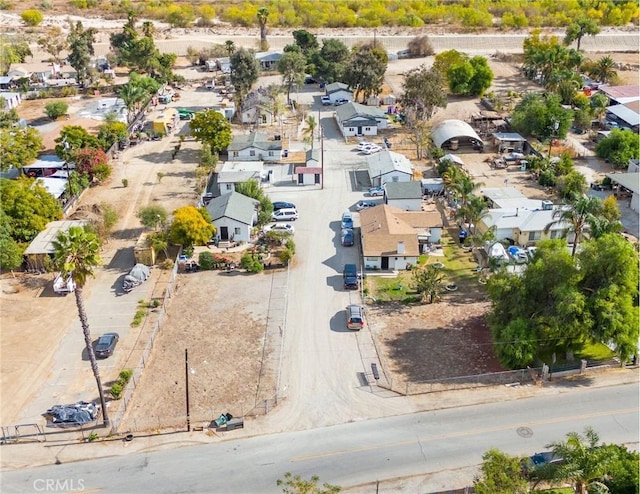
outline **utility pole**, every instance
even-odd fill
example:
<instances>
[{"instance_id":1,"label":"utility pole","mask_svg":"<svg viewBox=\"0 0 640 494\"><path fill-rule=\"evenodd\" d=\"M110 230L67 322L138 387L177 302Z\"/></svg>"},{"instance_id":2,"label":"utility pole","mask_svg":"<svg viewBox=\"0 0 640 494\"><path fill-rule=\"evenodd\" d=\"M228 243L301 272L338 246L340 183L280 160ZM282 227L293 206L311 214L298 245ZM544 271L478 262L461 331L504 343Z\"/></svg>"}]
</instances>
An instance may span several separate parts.
<instances>
[{"instance_id":1,"label":"utility pole","mask_svg":"<svg viewBox=\"0 0 640 494\"><path fill-rule=\"evenodd\" d=\"M188 349L185 349L185 381L186 389L185 387L186 395L186 409L187 431L189 432L191 431L190 412L189 388L189 374L188 353Z\"/></svg>"},{"instance_id":2,"label":"utility pole","mask_svg":"<svg viewBox=\"0 0 640 494\"><path fill-rule=\"evenodd\" d=\"M322 126L323 125L319 124L320 132L320 141L321 151L320 155L321 169L321 191L324 187L324 178L325 180L324 173L324 139Z\"/></svg>"}]
</instances>

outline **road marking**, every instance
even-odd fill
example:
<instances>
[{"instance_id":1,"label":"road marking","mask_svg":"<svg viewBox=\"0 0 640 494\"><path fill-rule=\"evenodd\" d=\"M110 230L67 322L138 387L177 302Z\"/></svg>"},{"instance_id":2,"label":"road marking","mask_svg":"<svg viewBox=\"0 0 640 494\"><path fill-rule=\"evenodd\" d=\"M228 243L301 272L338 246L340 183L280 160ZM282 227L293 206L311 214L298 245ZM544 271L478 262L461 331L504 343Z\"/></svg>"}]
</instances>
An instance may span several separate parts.
<instances>
[{"instance_id":1,"label":"road marking","mask_svg":"<svg viewBox=\"0 0 640 494\"><path fill-rule=\"evenodd\" d=\"M532 426L557 423L613 415L621 415L640 412L640 407L635 408L623 409L605 412L600 412L548 419L516 425L501 426L473 431L451 433L426 437L422 437L405 441L376 445L339 451L335 451L307 456L292 458L292 462L300 462L320 458L354 453L379 449L383 449L413 444L460 437L477 435L492 432L504 431L524 426Z\"/></svg>"}]
</instances>

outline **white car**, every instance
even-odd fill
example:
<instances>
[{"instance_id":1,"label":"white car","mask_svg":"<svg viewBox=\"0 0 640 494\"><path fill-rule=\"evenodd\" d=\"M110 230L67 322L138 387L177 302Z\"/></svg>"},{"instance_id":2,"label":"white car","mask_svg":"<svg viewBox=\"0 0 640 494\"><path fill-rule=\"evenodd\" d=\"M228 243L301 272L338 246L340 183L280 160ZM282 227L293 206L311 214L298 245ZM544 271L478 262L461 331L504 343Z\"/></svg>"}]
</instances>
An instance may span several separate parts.
<instances>
[{"instance_id":1,"label":"white car","mask_svg":"<svg viewBox=\"0 0 640 494\"><path fill-rule=\"evenodd\" d=\"M323 106L326 106L331 105L331 101L329 97L327 96L322 96L321 98L321 102Z\"/></svg>"},{"instance_id":2,"label":"white car","mask_svg":"<svg viewBox=\"0 0 640 494\"><path fill-rule=\"evenodd\" d=\"M357 147L358 151L363 151L368 147L372 146L373 144L366 141L362 141L358 143Z\"/></svg>"},{"instance_id":3,"label":"white car","mask_svg":"<svg viewBox=\"0 0 640 494\"><path fill-rule=\"evenodd\" d=\"M368 208L374 207L378 204L376 202L363 200L357 203L356 208L359 211L361 211Z\"/></svg>"},{"instance_id":4,"label":"white car","mask_svg":"<svg viewBox=\"0 0 640 494\"><path fill-rule=\"evenodd\" d=\"M364 153L368 155L376 153L381 151L382 149L381 147L374 144L364 149Z\"/></svg>"},{"instance_id":5,"label":"white car","mask_svg":"<svg viewBox=\"0 0 640 494\"><path fill-rule=\"evenodd\" d=\"M268 225L264 227L263 232L266 233L271 231L280 232L284 232L292 234L296 231L293 225L289 223L273 223L275 224Z\"/></svg>"}]
</instances>

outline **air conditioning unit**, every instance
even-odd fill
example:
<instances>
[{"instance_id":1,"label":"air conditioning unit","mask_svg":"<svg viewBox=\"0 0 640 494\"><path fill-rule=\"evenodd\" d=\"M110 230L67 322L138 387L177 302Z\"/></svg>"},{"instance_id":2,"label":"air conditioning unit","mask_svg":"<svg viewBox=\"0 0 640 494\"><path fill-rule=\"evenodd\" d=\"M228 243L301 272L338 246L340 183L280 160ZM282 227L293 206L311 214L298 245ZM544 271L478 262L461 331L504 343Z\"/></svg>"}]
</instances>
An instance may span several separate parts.
<instances>
[{"instance_id":1,"label":"air conditioning unit","mask_svg":"<svg viewBox=\"0 0 640 494\"><path fill-rule=\"evenodd\" d=\"M553 202L549 200L543 200L542 203L542 210L553 210Z\"/></svg>"}]
</instances>

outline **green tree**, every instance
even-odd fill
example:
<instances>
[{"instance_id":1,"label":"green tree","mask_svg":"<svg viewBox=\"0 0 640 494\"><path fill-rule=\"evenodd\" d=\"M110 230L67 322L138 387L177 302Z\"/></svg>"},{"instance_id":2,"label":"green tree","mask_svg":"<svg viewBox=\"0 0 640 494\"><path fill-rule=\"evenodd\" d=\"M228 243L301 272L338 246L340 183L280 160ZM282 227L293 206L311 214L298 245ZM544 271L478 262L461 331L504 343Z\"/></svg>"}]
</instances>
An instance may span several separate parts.
<instances>
[{"instance_id":1,"label":"green tree","mask_svg":"<svg viewBox=\"0 0 640 494\"><path fill-rule=\"evenodd\" d=\"M572 170L567 174L559 177L557 183L557 187L562 198L570 198L584 194L588 188L587 182L585 176L577 170Z\"/></svg>"},{"instance_id":2,"label":"green tree","mask_svg":"<svg viewBox=\"0 0 640 494\"><path fill-rule=\"evenodd\" d=\"M53 140L56 142L55 151L56 155L62 159L68 161L72 161L75 154L78 150L85 148L92 148L96 149L100 148L100 143L97 138L91 134L81 126L74 125L72 126L66 126L61 129L59 137Z\"/></svg>"},{"instance_id":3,"label":"green tree","mask_svg":"<svg viewBox=\"0 0 640 494\"><path fill-rule=\"evenodd\" d=\"M121 122L110 122L106 121L98 127L98 133L97 138L103 150L107 150L115 143L127 138L129 134L125 123Z\"/></svg>"},{"instance_id":4,"label":"green tree","mask_svg":"<svg viewBox=\"0 0 640 494\"><path fill-rule=\"evenodd\" d=\"M565 137L573 121L573 111L562 107L559 96L552 94L547 94L543 95L539 93L531 92L526 94L513 110L511 124L514 130L527 135L531 135L543 140L545 140L553 136L555 138L561 138Z\"/></svg>"},{"instance_id":5,"label":"green tree","mask_svg":"<svg viewBox=\"0 0 640 494\"><path fill-rule=\"evenodd\" d=\"M106 153L100 148L87 148L78 149L73 155L73 161L75 165L75 172L86 175L89 183L94 182L102 183L110 176L111 170Z\"/></svg>"},{"instance_id":6,"label":"green tree","mask_svg":"<svg viewBox=\"0 0 640 494\"><path fill-rule=\"evenodd\" d=\"M68 42L66 37L59 26L49 26L43 34L37 41L39 47L48 54L51 55L56 63L62 63L62 53L68 50Z\"/></svg>"},{"instance_id":7,"label":"green tree","mask_svg":"<svg viewBox=\"0 0 640 494\"><path fill-rule=\"evenodd\" d=\"M426 120L430 120L439 108L446 108L447 104L447 98L444 88L445 81L440 72L436 70L429 68L424 64L419 67L411 70L404 74L402 103L404 108L410 111L411 117L408 121L409 125Z\"/></svg>"},{"instance_id":8,"label":"green tree","mask_svg":"<svg viewBox=\"0 0 640 494\"><path fill-rule=\"evenodd\" d=\"M638 160L640 157L640 145L637 134L629 130L613 129L608 136L600 141L595 148L597 156L609 161L617 168L627 168L630 159Z\"/></svg>"},{"instance_id":9,"label":"green tree","mask_svg":"<svg viewBox=\"0 0 640 494\"><path fill-rule=\"evenodd\" d=\"M606 109L608 105L608 98L604 94L598 93L593 95L590 99L590 106L592 110L594 116L598 121L600 126L602 126L602 122L606 113Z\"/></svg>"},{"instance_id":10,"label":"green tree","mask_svg":"<svg viewBox=\"0 0 640 494\"><path fill-rule=\"evenodd\" d=\"M42 138L40 132L36 129L32 127L24 128L0 128L0 170L5 171L13 167L20 168L33 162L44 148Z\"/></svg>"},{"instance_id":11,"label":"green tree","mask_svg":"<svg viewBox=\"0 0 640 494\"><path fill-rule=\"evenodd\" d=\"M21 18L26 25L33 27L38 26L44 19L44 15L38 10L34 9L30 9L22 12L21 14Z\"/></svg>"},{"instance_id":12,"label":"green tree","mask_svg":"<svg viewBox=\"0 0 640 494\"><path fill-rule=\"evenodd\" d=\"M231 56L235 51L235 45L233 41L231 40L226 40L224 44L225 49L228 57L232 57Z\"/></svg>"},{"instance_id":13,"label":"green tree","mask_svg":"<svg viewBox=\"0 0 640 494\"><path fill-rule=\"evenodd\" d=\"M492 448L483 454L483 459L480 475L474 479L474 492L478 494L527 494L529 491L529 482L523 475L521 459L517 457L511 456L499 450Z\"/></svg>"},{"instance_id":14,"label":"green tree","mask_svg":"<svg viewBox=\"0 0 640 494\"><path fill-rule=\"evenodd\" d=\"M588 296L588 306L593 322L590 332L592 340L606 344L613 343L622 365L637 352L638 328L637 288L639 280L638 257L633 245L617 233L609 233L592 240L584 242L582 251L577 255L581 271L580 289Z\"/></svg>"},{"instance_id":15,"label":"green tree","mask_svg":"<svg viewBox=\"0 0 640 494\"><path fill-rule=\"evenodd\" d=\"M259 64L252 52L240 47L230 56L230 79L235 89L237 107L241 108L244 101L252 86L258 79L260 69Z\"/></svg>"},{"instance_id":16,"label":"green tree","mask_svg":"<svg viewBox=\"0 0 640 494\"><path fill-rule=\"evenodd\" d=\"M257 12L256 17L259 25L260 31L260 51L267 51L269 47L267 40L267 23L269 15L269 10L265 7L260 7Z\"/></svg>"},{"instance_id":17,"label":"green tree","mask_svg":"<svg viewBox=\"0 0 640 494\"><path fill-rule=\"evenodd\" d=\"M240 266L248 272L253 273L258 273L263 271L264 267L263 263L260 260L258 254L246 252L246 253L242 255L240 262Z\"/></svg>"},{"instance_id":18,"label":"green tree","mask_svg":"<svg viewBox=\"0 0 640 494\"><path fill-rule=\"evenodd\" d=\"M469 58L464 54L455 50L447 50L436 55L432 68L440 73L445 81L446 86L449 87L450 83L448 79L449 70L452 66L461 65Z\"/></svg>"},{"instance_id":19,"label":"green tree","mask_svg":"<svg viewBox=\"0 0 640 494\"><path fill-rule=\"evenodd\" d=\"M12 236L10 221L12 221L3 210L0 210L0 271L4 271L8 270L12 271L17 268L22 264L24 247L19 244Z\"/></svg>"},{"instance_id":20,"label":"green tree","mask_svg":"<svg viewBox=\"0 0 640 494\"><path fill-rule=\"evenodd\" d=\"M638 465L640 462L640 456L638 452L629 450L624 446L611 444L602 446L603 454L610 459L609 463L608 474L602 481L608 488L610 493L621 494L637 494L640 483Z\"/></svg>"},{"instance_id":21,"label":"green tree","mask_svg":"<svg viewBox=\"0 0 640 494\"><path fill-rule=\"evenodd\" d=\"M470 63L474 71L473 75L468 84L469 86L469 90L467 94L473 96L482 96L491 85L493 81L494 75L485 57L479 56L475 56L470 59Z\"/></svg>"},{"instance_id":22,"label":"green tree","mask_svg":"<svg viewBox=\"0 0 640 494\"><path fill-rule=\"evenodd\" d=\"M350 53L348 47L339 40L332 38L322 40L322 48L312 58L315 69L314 76L323 80L327 83L342 82L344 78L349 60Z\"/></svg>"},{"instance_id":23,"label":"green tree","mask_svg":"<svg viewBox=\"0 0 640 494\"><path fill-rule=\"evenodd\" d=\"M423 301L430 304L436 301L441 290L444 277L443 271L432 265L427 265L423 267L414 267L412 270L412 287L420 294Z\"/></svg>"},{"instance_id":24,"label":"green tree","mask_svg":"<svg viewBox=\"0 0 640 494\"><path fill-rule=\"evenodd\" d=\"M45 113L49 118L53 120L57 120L61 116L66 115L69 107L67 103L63 101L54 101L46 104L45 107Z\"/></svg>"},{"instance_id":25,"label":"green tree","mask_svg":"<svg viewBox=\"0 0 640 494\"><path fill-rule=\"evenodd\" d=\"M141 208L136 215L143 226L147 229L151 229L156 230L163 227L167 223L168 217L168 213L164 207L159 205L152 205Z\"/></svg>"},{"instance_id":26,"label":"green tree","mask_svg":"<svg viewBox=\"0 0 640 494\"><path fill-rule=\"evenodd\" d=\"M241 194L256 200L259 201L258 216L258 224L263 225L271 221L271 215L273 211L273 204L271 200L264 192L264 190L256 180L251 180L240 183L237 183L235 187L235 191Z\"/></svg>"},{"instance_id":27,"label":"green tree","mask_svg":"<svg viewBox=\"0 0 640 494\"><path fill-rule=\"evenodd\" d=\"M556 480L572 482L575 494L585 494L597 484L602 484L602 480L607 476L611 459L605 455L606 451L601 447L599 436L592 428L586 427L583 434L573 432L567 433L565 441L556 441L545 446L551 448L557 458L562 458L563 462L556 470Z\"/></svg>"},{"instance_id":28,"label":"green tree","mask_svg":"<svg viewBox=\"0 0 640 494\"><path fill-rule=\"evenodd\" d=\"M308 62L311 62L312 57L319 49L319 44L316 36L308 31L303 29L299 29L292 32L296 45L300 47L301 52L303 53L306 58Z\"/></svg>"},{"instance_id":29,"label":"green tree","mask_svg":"<svg viewBox=\"0 0 640 494\"><path fill-rule=\"evenodd\" d=\"M306 127L304 128L303 133L304 142L310 143L312 151L314 147L315 131L318 125L318 123L315 116L309 114L305 120Z\"/></svg>"},{"instance_id":30,"label":"green tree","mask_svg":"<svg viewBox=\"0 0 640 494\"><path fill-rule=\"evenodd\" d=\"M278 479L276 483L278 487L283 487L282 492L285 494L335 494L341 491L341 487L325 483L320 487L318 484L320 480L318 476L313 475L309 480L304 480L298 475L294 475L289 472L286 472L283 479Z\"/></svg>"},{"instance_id":31,"label":"green tree","mask_svg":"<svg viewBox=\"0 0 640 494\"><path fill-rule=\"evenodd\" d=\"M615 62L612 57L608 56L604 56L599 59L592 67L588 72L589 76L600 82L604 84L608 83L614 79L617 75L615 68Z\"/></svg>"},{"instance_id":32,"label":"green tree","mask_svg":"<svg viewBox=\"0 0 640 494\"><path fill-rule=\"evenodd\" d=\"M298 86L304 83L305 72L307 63L305 56L297 45L288 45L284 48L284 52L277 64L277 69L282 75L284 85L287 91L287 103L291 104L290 95L291 90L294 85Z\"/></svg>"},{"instance_id":33,"label":"green tree","mask_svg":"<svg viewBox=\"0 0 640 494\"><path fill-rule=\"evenodd\" d=\"M79 84L88 78L89 74L89 67L91 58L94 54L94 45L97 32L95 28L84 29L82 22L78 21L74 24L70 21L69 32L67 37L67 41L70 48L70 51L67 57L68 62L76 71L76 79Z\"/></svg>"},{"instance_id":34,"label":"green tree","mask_svg":"<svg viewBox=\"0 0 640 494\"><path fill-rule=\"evenodd\" d=\"M19 123L20 117L15 107L10 109L0 110L0 129L13 128L15 124Z\"/></svg>"},{"instance_id":35,"label":"green tree","mask_svg":"<svg viewBox=\"0 0 640 494\"><path fill-rule=\"evenodd\" d=\"M344 81L348 86L354 90L354 100L358 100L360 93L365 101L369 96L378 94L381 92L388 63L388 55L384 50L376 46L370 45L362 45L352 50L349 62L346 68L344 76Z\"/></svg>"},{"instance_id":36,"label":"green tree","mask_svg":"<svg viewBox=\"0 0 640 494\"><path fill-rule=\"evenodd\" d=\"M190 5L177 5L173 4L168 7L165 19L172 27L185 28L189 27L194 21L196 16L192 6Z\"/></svg>"},{"instance_id":37,"label":"green tree","mask_svg":"<svg viewBox=\"0 0 640 494\"><path fill-rule=\"evenodd\" d=\"M215 233L215 228L213 224L205 218L206 211L190 206L185 206L174 211L173 216L173 220L169 232L169 240L175 244L182 245L185 249L197 245L206 245Z\"/></svg>"},{"instance_id":38,"label":"green tree","mask_svg":"<svg viewBox=\"0 0 640 494\"><path fill-rule=\"evenodd\" d=\"M71 277L76 284L76 288L74 292L77 310L85 341L85 348L88 355L98 391L103 419L103 424L106 428L109 424L108 411L106 405L98 366L93 346L88 319L85 307L83 291L87 278L94 275L94 268L100 265L101 261L99 254L100 244L96 235L88 232L83 228L71 226L68 231L59 233L56 239L52 242L54 249L53 263L56 269L60 271L63 278Z\"/></svg>"},{"instance_id":39,"label":"green tree","mask_svg":"<svg viewBox=\"0 0 640 494\"><path fill-rule=\"evenodd\" d=\"M26 40L10 40L5 37L0 37L0 72L4 74L8 72L11 65L17 63L24 63L28 57L33 56L28 43Z\"/></svg>"},{"instance_id":40,"label":"green tree","mask_svg":"<svg viewBox=\"0 0 640 494\"><path fill-rule=\"evenodd\" d=\"M227 148L231 142L232 138L231 127L229 123L222 114L214 110L205 110L196 114L189 123L191 135L198 141L209 146L212 152L216 153Z\"/></svg>"},{"instance_id":41,"label":"green tree","mask_svg":"<svg viewBox=\"0 0 640 494\"><path fill-rule=\"evenodd\" d=\"M594 36L600 32L600 28L595 20L585 16L573 20L567 27L564 42L567 46L577 40L577 49L579 52L582 38L587 35Z\"/></svg>"}]
</instances>

